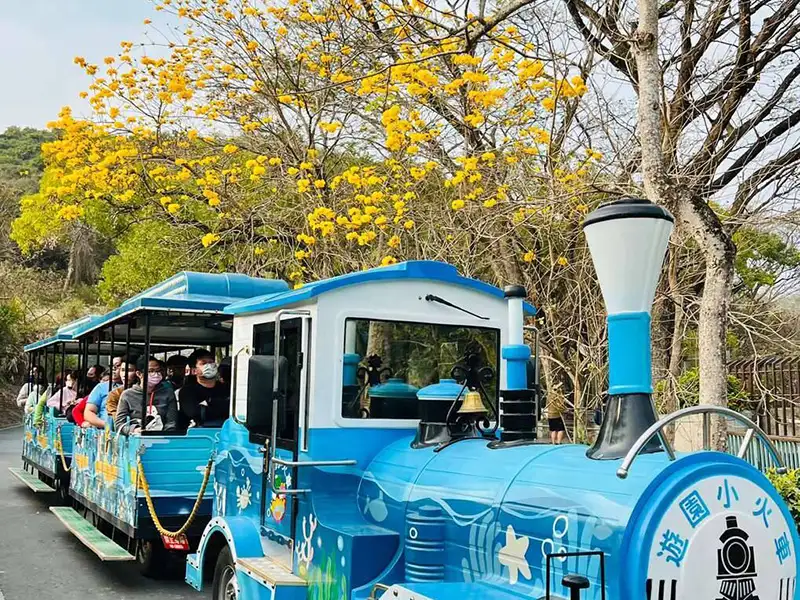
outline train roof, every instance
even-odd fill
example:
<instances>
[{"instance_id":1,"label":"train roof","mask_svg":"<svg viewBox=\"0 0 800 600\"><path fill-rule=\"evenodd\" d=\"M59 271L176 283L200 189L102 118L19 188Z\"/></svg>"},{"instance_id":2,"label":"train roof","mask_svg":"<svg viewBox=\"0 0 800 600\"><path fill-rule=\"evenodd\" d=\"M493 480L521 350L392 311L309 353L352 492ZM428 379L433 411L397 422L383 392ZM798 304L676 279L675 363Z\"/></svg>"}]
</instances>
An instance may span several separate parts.
<instances>
[{"instance_id":1,"label":"train roof","mask_svg":"<svg viewBox=\"0 0 800 600\"><path fill-rule=\"evenodd\" d=\"M179 273L152 287L126 300L117 308L103 315L89 315L60 327L55 335L25 346L26 352L42 349L61 342L69 342L94 331L106 328L120 319L141 311L155 311L192 314L221 314L225 306L254 296L279 293L289 289L288 284L281 280L262 279L234 273L211 274L186 271ZM212 336L207 340L197 336L185 341L199 344L205 341L212 343L219 341ZM186 334L186 328L182 327L182 334ZM155 339L160 336L154 332ZM179 327L183 324L175 323Z\"/></svg>"},{"instance_id":2,"label":"train roof","mask_svg":"<svg viewBox=\"0 0 800 600\"><path fill-rule=\"evenodd\" d=\"M92 314L80 318L59 327L55 335L49 337L29 344L24 347L24 351L28 352L48 347L54 344L73 340L75 332L81 328L86 326L91 322L102 317L100 315Z\"/></svg>"},{"instance_id":3,"label":"train roof","mask_svg":"<svg viewBox=\"0 0 800 600\"><path fill-rule=\"evenodd\" d=\"M308 283L297 289L273 292L234 303L225 308L224 313L235 315L271 311L312 299L327 292L349 286L376 281L421 280L444 282L468 288L499 298L504 298L502 290L485 282L460 275L455 267L447 263L435 261L408 261L393 265L366 270ZM531 304L525 303L526 314L535 314L536 310Z\"/></svg>"},{"instance_id":4,"label":"train roof","mask_svg":"<svg viewBox=\"0 0 800 600\"><path fill-rule=\"evenodd\" d=\"M119 319L140 311L155 311L221 314L226 306L244 299L265 294L273 294L288 290L288 284L281 280L262 279L234 273L208 274L210 273L181 272L125 301L119 307L75 330L74 336L78 337L99 329L106 327Z\"/></svg>"}]
</instances>

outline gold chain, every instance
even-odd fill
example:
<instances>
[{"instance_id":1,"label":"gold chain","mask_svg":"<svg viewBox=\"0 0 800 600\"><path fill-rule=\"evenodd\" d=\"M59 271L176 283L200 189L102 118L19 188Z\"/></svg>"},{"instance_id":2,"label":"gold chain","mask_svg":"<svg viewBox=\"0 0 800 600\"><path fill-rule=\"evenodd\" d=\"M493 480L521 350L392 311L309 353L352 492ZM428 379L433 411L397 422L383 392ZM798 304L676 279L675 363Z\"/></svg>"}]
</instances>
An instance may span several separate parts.
<instances>
[{"instance_id":1,"label":"gold chain","mask_svg":"<svg viewBox=\"0 0 800 600\"><path fill-rule=\"evenodd\" d=\"M202 501L210 476L214 460L213 454L209 459L205 470L204 477L199 493L192 510L188 518L181 528L176 531L170 531L165 529L162 525L155 511L155 508L150 493L149 485L146 479L141 458L137 456L138 478L137 485L140 481L142 490L143 490L150 515L158 532L165 537L174 538L181 536L189 527L195 518Z\"/></svg>"},{"instance_id":2,"label":"gold chain","mask_svg":"<svg viewBox=\"0 0 800 600\"><path fill-rule=\"evenodd\" d=\"M62 465L65 472L69 472L71 469L71 465L67 466L63 450L63 444L61 434L61 427L57 427L56 436L56 447L59 454Z\"/></svg>"}]
</instances>

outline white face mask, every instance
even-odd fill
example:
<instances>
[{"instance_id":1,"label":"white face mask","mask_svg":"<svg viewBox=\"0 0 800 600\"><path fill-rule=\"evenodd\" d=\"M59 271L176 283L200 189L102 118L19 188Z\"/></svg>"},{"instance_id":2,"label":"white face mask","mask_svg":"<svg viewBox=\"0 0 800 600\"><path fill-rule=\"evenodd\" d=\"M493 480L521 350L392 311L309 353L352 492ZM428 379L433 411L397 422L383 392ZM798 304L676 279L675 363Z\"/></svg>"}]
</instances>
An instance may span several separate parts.
<instances>
[{"instance_id":1,"label":"white face mask","mask_svg":"<svg viewBox=\"0 0 800 600\"><path fill-rule=\"evenodd\" d=\"M207 363L202 366L200 370L201 376L205 379L213 379L217 377L218 373L218 366L214 363Z\"/></svg>"},{"instance_id":2,"label":"white face mask","mask_svg":"<svg viewBox=\"0 0 800 600\"><path fill-rule=\"evenodd\" d=\"M158 385L162 381L163 377L161 373L148 373L148 385L150 389Z\"/></svg>"}]
</instances>

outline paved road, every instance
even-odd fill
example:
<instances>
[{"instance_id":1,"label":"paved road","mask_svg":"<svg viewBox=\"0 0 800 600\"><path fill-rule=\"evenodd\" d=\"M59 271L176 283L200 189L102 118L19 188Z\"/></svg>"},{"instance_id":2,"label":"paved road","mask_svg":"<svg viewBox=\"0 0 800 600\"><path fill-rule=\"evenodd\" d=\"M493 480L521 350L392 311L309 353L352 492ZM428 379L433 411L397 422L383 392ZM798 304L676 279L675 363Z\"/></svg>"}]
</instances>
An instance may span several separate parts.
<instances>
[{"instance_id":1,"label":"paved road","mask_svg":"<svg viewBox=\"0 0 800 600\"><path fill-rule=\"evenodd\" d=\"M211 596L195 592L180 580L166 581L153 581L140 576L134 563L103 563L66 530L48 510L50 499L47 495L33 493L8 472L8 466L20 467L21 428L0 431L0 600L48 600L52 599L75 600L154 598L166 600L204 600Z\"/></svg>"}]
</instances>

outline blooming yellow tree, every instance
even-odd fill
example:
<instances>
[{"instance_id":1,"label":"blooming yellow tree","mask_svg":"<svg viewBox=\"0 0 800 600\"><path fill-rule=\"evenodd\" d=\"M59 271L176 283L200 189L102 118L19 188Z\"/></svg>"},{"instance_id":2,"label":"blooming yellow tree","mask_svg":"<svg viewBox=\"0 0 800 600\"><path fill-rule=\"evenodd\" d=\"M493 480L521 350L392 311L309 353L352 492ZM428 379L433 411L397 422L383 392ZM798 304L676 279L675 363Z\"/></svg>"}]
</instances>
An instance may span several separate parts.
<instances>
[{"instance_id":1,"label":"blooming yellow tree","mask_svg":"<svg viewBox=\"0 0 800 600\"><path fill-rule=\"evenodd\" d=\"M121 238L156 220L182 248L187 264L281 276L299 285L308 279L420 257L451 261L468 274L496 281L525 283L539 305L596 308L589 291L571 292L587 263L579 238L580 217L600 196L590 188L601 155L569 135L578 103L587 91L586 73L527 43L514 23L532 9L528 0L496 5L462 2L456 10L417 1L324 0L265 3L248 0L161 0L154 8L176 25L167 36L154 29L152 45L121 44L121 51L97 64L78 56L74 61L92 80L85 94L95 114L89 121L76 120L66 108L51 126L62 134L44 149L49 174L37 201L30 200L14 230L20 244L34 244L73 221L101 222ZM577 341L574 329L581 310L573 308L548 320L546 341L560 364Z\"/></svg>"}]
</instances>

